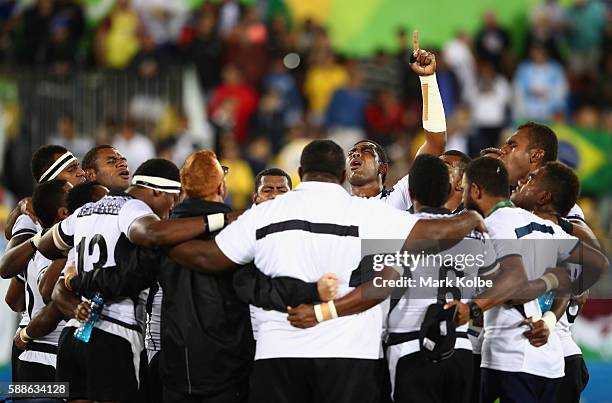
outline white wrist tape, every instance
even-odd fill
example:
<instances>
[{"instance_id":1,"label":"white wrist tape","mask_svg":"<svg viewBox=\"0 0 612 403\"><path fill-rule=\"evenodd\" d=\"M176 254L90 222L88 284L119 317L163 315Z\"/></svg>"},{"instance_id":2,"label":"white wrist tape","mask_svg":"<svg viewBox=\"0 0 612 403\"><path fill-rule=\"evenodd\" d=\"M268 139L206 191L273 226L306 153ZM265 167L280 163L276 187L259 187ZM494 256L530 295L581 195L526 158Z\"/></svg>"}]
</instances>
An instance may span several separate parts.
<instances>
[{"instance_id":1,"label":"white wrist tape","mask_svg":"<svg viewBox=\"0 0 612 403\"><path fill-rule=\"evenodd\" d=\"M225 226L225 215L222 213L215 213L217 214L208 215L207 218L207 227L208 225L207 231L210 233L217 231L221 229Z\"/></svg>"},{"instance_id":2,"label":"white wrist tape","mask_svg":"<svg viewBox=\"0 0 612 403\"><path fill-rule=\"evenodd\" d=\"M544 281L546 285L546 292L548 292L555 289L559 287L559 281L555 274L551 273L547 273L540 277L540 279Z\"/></svg>"},{"instance_id":3,"label":"white wrist tape","mask_svg":"<svg viewBox=\"0 0 612 403\"><path fill-rule=\"evenodd\" d=\"M555 328L557 321L556 315L551 311L547 311L543 316L543 317L540 319L544 321L545 325L549 330L551 332L553 332Z\"/></svg>"},{"instance_id":4,"label":"white wrist tape","mask_svg":"<svg viewBox=\"0 0 612 403\"><path fill-rule=\"evenodd\" d=\"M316 318L318 323L324 321L323 315L320 304L316 304L318 305L314 305L314 309L315 315Z\"/></svg>"},{"instance_id":5,"label":"white wrist tape","mask_svg":"<svg viewBox=\"0 0 612 403\"><path fill-rule=\"evenodd\" d=\"M422 115L423 127L426 131L434 133L442 132L446 132L446 122L444 109L435 73L428 76L420 76L423 101L423 113Z\"/></svg>"},{"instance_id":6,"label":"white wrist tape","mask_svg":"<svg viewBox=\"0 0 612 403\"><path fill-rule=\"evenodd\" d=\"M327 302L331 315L332 319L334 319L338 318L338 316L336 308L333 300L331 300Z\"/></svg>"}]
</instances>

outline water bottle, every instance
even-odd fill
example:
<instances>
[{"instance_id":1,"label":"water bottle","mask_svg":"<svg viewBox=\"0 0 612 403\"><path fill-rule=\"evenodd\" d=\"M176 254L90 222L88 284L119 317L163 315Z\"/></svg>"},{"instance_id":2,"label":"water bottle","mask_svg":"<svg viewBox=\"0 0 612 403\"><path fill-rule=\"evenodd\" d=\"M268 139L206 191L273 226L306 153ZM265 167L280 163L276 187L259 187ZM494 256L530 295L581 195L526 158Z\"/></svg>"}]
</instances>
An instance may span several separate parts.
<instances>
[{"instance_id":1,"label":"water bottle","mask_svg":"<svg viewBox=\"0 0 612 403\"><path fill-rule=\"evenodd\" d=\"M554 292L550 291L538 297L538 301L542 314L543 314L551 309L554 299Z\"/></svg>"},{"instance_id":2,"label":"water bottle","mask_svg":"<svg viewBox=\"0 0 612 403\"><path fill-rule=\"evenodd\" d=\"M80 326L74 333L74 337L79 340L85 343L88 343L90 339L92 330L97 319L102 310L104 303L103 299L100 293L96 293L90 302L90 306L91 310L90 315L87 321L83 322Z\"/></svg>"}]
</instances>

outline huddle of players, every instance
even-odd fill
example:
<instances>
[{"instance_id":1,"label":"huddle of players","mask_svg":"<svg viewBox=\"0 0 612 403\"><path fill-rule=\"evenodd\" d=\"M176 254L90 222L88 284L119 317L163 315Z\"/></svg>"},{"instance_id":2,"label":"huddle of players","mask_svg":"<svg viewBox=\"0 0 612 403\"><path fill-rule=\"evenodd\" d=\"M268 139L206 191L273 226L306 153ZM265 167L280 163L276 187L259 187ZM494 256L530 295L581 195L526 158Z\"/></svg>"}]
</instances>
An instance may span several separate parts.
<instances>
[{"instance_id":1,"label":"huddle of players","mask_svg":"<svg viewBox=\"0 0 612 403\"><path fill-rule=\"evenodd\" d=\"M424 359L416 336L430 303L440 300L439 296L393 300L387 315L387 358L394 401L478 401L493 401L497 398L519 401L556 401L555 392L561 386L558 400L576 401L584 385L582 360L568 330L577 314L575 300L556 300L552 310L557 318L542 314L535 298L565 282L562 271L543 272L566 260L574 263L571 280L582 284L581 291L593 284L607 265L605 258L589 246L580 246L578 259L577 240L565 232L584 240L594 239L575 204L580 188L574 172L556 161L556 135L546 127L532 123L521 126L501 150L490 150L496 158L482 157L473 161L459 151L444 151L445 132L432 127L410 172L391 189L383 187L389 161L383 149L372 141L357 142L347 157L348 179L354 196L376 198L400 210L411 210L420 220L452 215L466 208L478 211L485 218L488 234L475 231L453 248L458 252L488 252L488 263L465 276L484 276L495 280L495 286L479 295L465 295L458 289L457 328L456 354L437 362ZM7 300L15 310L26 310L15 345L28 348L14 361L14 380L71 380L71 395L82 399L123 400L139 387L144 325L134 311L134 301L124 298L107 303L88 348L73 341L72 333L79 323L71 318L79 301L68 288L74 264L78 272L115 266L129 243L146 247L175 244L221 229L227 221L225 214L166 220L188 175L164 160L150 160L137 169L131 182L126 160L115 150L106 146L95 148L83 159L83 170L67 150L49 145L33 155L33 176L41 183L33 196L33 210L42 227L54 229L41 238L40 229L28 214L19 216L13 226L9 250L0 262L2 277L13 277ZM292 187L285 173L274 171L258 177L254 203L262 202ZM305 304L289 311L289 320L296 327L310 327L318 323L313 306ZM149 330L159 328L161 292L141 297L149 306ZM159 348L159 329L148 332L149 361ZM325 287L319 288L320 301L333 298L335 288L332 275L328 277L326 298ZM222 176L215 175L213 193L224 195ZM482 380L478 386L480 351L482 356ZM79 354L95 365L83 367ZM485 310L484 332L477 332ZM432 65L424 54L419 65ZM213 161L211 170L219 171L221 166ZM524 291L519 297L513 294L518 286ZM518 238L548 241L517 242ZM25 286L19 283L19 274L24 273ZM444 376L444 387L440 389L440 376ZM518 186L510 198L511 185Z\"/></svg>"}]
</instances>

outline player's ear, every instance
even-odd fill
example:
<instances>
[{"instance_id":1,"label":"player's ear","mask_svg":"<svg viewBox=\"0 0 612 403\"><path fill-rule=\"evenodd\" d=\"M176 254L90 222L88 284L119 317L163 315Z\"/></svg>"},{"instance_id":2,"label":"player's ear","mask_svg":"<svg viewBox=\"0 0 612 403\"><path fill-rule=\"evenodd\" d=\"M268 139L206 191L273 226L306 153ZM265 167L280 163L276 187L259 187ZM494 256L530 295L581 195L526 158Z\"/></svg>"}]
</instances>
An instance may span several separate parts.
<instances>
[{"instance_id":1,"label":"player's ear","mask_svg":"<svg viewBox=\"0 0 612 403\"><path fill-rule=\"evenodd\" d=\"M60 207L58 210L57 214L60 219L61 221L70 215L68 208L64 207Z\"/></svg>"},{"instance_id":2,"label":"player's ear","mask_svg":"<svg viewBox=\"0 0 612 403\"><path fill-rule=\"evenodd\" d=\"M299 167L298 168L298 175L300 179L301 182L303 179L303 170L301 166Z\"/></svg>"},{"instance_id":3,"label":"player's ear","mask_svg":"<svg viewBox=\"0 0 612 403\"><path fill-rule=\"evenodd\" d=\"M472 198L476 200L481 198L482 192L479 186L474 182L472 182L470 186L470 191Z\"/></svg>"},{"instance_id":4,"label":"player's ear","mask_svg":"<svg viewBox=\"0 0 612 403\"><path fill-rule=\"evenodd\" d=\"M251 200L253 204L256 204L257 196L257 192L254 192L252 195Z\"/></svg>"},{"instance_id":5,"label":"player's ear","mask_svg":"<svg viewBox=\"0 0 612 403\"><path fill-rule=\"evenodd\" d=\"M345 183L346 179L346 169L343 169L340 177L340 183L341 185Z\"/></svg>"},{"instance_id":6,"label":"player's ear","mask_svg":"<svg viewBox=\"0 0 612 403\"><path fill-rule=\"evenodd\" d=\"M545 152L543 151L545 150L539 148L531 151L530 157L530 161L531 163L535 163L541 161L544 157Z\"/></svg>"},{"instance_id":7,"label":"player's ear","mask_svg":"<svg viewBox=\"0 0 612 403\"><path fill-rule=\"evenodd\" d=\"M388 171L388 164L386 163L382 163L379 165L378 172L381 175L385 175Z\"/></svg>"},{"instance_id":8,"label":"player's ear","mask_svg":"<svg viewBox=\"0 0 612 403\"><path fill-rule=\"evenodd\" d=\"M552 193L548 191L543 191L538 194L537 202L538 200L538 205L543 205L548 204L552 202Z\"/></svg>"}]
</instances>

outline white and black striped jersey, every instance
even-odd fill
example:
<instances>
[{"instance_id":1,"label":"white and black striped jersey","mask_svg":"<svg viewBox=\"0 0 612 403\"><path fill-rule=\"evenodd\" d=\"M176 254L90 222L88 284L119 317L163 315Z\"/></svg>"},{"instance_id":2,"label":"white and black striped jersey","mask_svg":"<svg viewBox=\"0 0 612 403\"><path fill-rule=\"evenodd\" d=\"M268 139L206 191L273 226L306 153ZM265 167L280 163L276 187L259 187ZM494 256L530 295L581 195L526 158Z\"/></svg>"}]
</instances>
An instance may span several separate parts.
<instances>
[{"instance_id":1,"label":"white and black striped jersey","mask_svg":"<svg viewBox=\"0 0 612 403\"><path fill-rule=\"evenodd\" d=\"M338 184L310 181L301 183L291 192L251 208L220 232L215 241L222 253L238 265L253 262L260 271L271 277L288 276L307 282L315 282L326 272L335 272L339 279L338 297L344 295L354 289L349 284L354 271L359 268L362 255L362 241L370 240L399 241L396 251L400 249L418 219L404 211L398 211L375 200L351 196ZM261 320L257 337L256 359L281 358L344 358L379 359L382 328L382 310L376 306L357 315L352 315L324 322L310 329L296 329L287 320L287 314L274 311L265 311L257 315Z\"/></svg>"},{"instance_id":2,"label":"white and black striped jersey","mask_svg":"<svg viewBox=\"0 0 612 403\"><path fill-rule=\"evenodd\" d=\"M520 324L528 317L540 318L543 314L536 299L525 304L514 306L507 304L495 307L485 312L484 319L485 332L482 348L482 367L503 371L527 373L548 378L558 378L563 376L564 372L563 354L559 339L555 332L551 332L547 343L541 347L533 347L523 333L529 328ZM579 243L577 238L569 235L557 225L520 208L503 207L496 210L485 219L485 223L492 239L499 261L508 256L520 256L529 282L542 276L546 269L554 267L565 261Z\"/></svg>"},{"instance_id":3,"label":"white and black striped jersey","mask_svg":"<svg viewBox=\"0 0 612 403\"><path fill-rule=\"evenodd\" d=\"M33 236L42 229L40 225L36 223L26 214L21 214L17 219L12 229L11 236L13 238L17 236L26 235ZM21 321L20 319L19 327L24 327L28 325L30 320L30 316L27 309L22 313ZM15 277L19 281L26 287L26 272L20 273ZM27 288L26 291L27 294Z\"/></svg>"},{"instance_id":4,"label":"white and black striped jersey","mask_svg":"<svg viewBox=\"0 0 612 403\"><path fill-rule=\"evenodd\" d=\"M125 193L121 193L106 196L95 203L89 203L76 210L73 214L61 222L56 228L56 237L67 247L75 247L77 270L81 272L87 272L97 268L104 268L110 270L118 270L116 263L117 259L116 255L123 248L130 247L128 236L131 224L136 220L142 217L155 214L150 207L142 201L134 198ZM110 303L105 303L99 320L95 326L103 329L105 321L130 329L139 329L135 313L135 302L128 298L124 298ZM71 321L69 325L79 325Z\"/></svg>"},{"instance_id":5,"label":"white and black striped jersey","mask_svg":"<svg viewBox=\"0 0 612 403\"><path fill-rule=\"evenodd\" d=\"M384 189L376 198L380 199L383 202L399 210L408 211L412 206L412 202L409 193L409 175L407 175L402 178L390 189Z\"/></svg>"},{"instance_id":6,"label":"white and black striped jersey","mask_svg":"<svg viewBox=\"0 0 612 403\"><path fill-rule=\"evenodd\" d=\"M46 305L39 290L39 284L42 276L48 268L52 261L44 257L40 252L36 252L32 259L29 263L26 274L26 309L31 319L35 317ZM61 321L55 329L50 333L42 337L38 338L32 343L31 348L20 354L19 360L40 363L46 365L56 366L56 354L51 352L57 348L59 338L64 326L64 321Z\"/></svg>"},{"instance_id":7,"label":"white and black striped jersey","mask_svg":"<svg viewBox=\"0 0 612 403\"><path fill-rule=\"evenodd\" d=\"M407 287L400 300L391 300L391 308L388 318L389 347L387 351L388 363L392 381L395 376L397 363L400 358L419 351L419 331L429 305L439 302L446 302L453 299L460 299L466 304L479 289L470 283L482 276L494 273L499 267L493 245L488 235L477 231L473 231L462 240L452 247L435 255L422 255L423 260L411 268L404 268L404 276L414 280L414 286ZM464 324L456 329L457 337L454 348L472 350L472 345L467 335L468 325ZM447 209L426 209L413 215L420 219L432 219L452 216ZM397 336L402 342L391 342ZM434 284L447 280L451 283Z\"/></svg>"}]
</instances>

